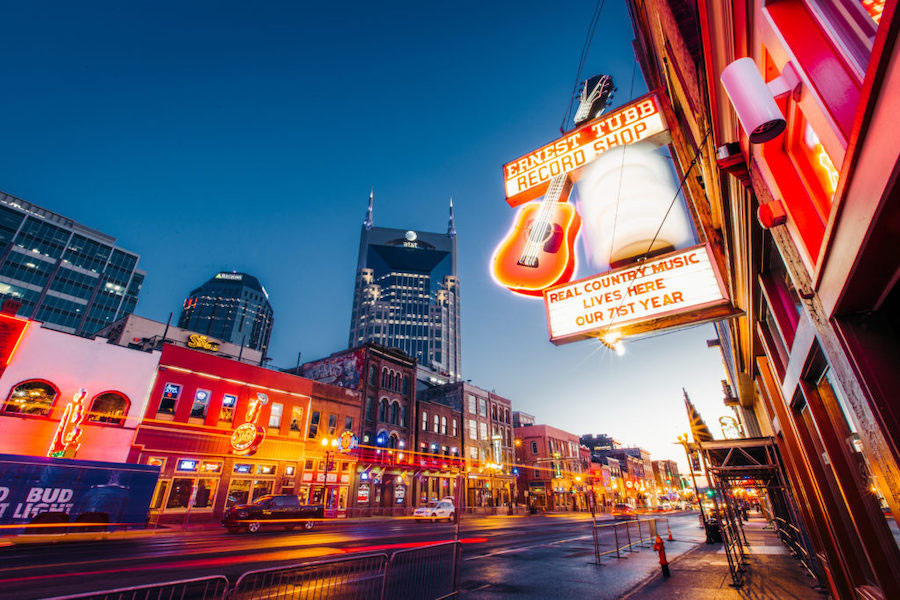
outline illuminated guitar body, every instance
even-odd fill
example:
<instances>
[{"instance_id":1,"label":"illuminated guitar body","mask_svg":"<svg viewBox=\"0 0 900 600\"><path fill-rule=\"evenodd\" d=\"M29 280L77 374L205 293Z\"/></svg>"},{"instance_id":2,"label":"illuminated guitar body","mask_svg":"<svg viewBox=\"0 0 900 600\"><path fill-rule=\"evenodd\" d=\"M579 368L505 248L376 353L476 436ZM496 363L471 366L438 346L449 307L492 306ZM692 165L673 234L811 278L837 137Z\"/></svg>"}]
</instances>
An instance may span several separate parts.
<instances>
[{"instance_id":1,"label":"illuminated guitar body","mask_svg":"<svg viewBox=\"0 0 900 600\"><path fill-rule=\"evenodd\" d=\"M509 234L499 245L492 260L492 271L495 279L513 292L526 295L541 296L545 288L569 281L574 273L575 263L575 241L581 225L581 219L572 205L566 202L545 202L531 203L522 207Z\"/></svg>"}]
</instances>

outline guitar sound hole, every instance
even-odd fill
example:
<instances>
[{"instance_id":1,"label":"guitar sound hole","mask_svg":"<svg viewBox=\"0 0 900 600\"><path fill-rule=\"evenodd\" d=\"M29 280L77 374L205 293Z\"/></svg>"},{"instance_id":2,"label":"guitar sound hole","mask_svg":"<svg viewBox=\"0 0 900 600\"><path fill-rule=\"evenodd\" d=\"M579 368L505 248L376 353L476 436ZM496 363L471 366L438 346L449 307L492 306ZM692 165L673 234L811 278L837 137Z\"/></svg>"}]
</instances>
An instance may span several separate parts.
<instances>
[{"instance_id":1,"label":"guitar sound hole","mask_svg":"<svg viewBox=\"0 0 900 600\"><path fill-rule=\"evenodd\" d=\"M553 232L552 224L548 223L536 224L529 229L530 236L534 241L542 243L547 241Z\"/></svg>"}]
</instances>

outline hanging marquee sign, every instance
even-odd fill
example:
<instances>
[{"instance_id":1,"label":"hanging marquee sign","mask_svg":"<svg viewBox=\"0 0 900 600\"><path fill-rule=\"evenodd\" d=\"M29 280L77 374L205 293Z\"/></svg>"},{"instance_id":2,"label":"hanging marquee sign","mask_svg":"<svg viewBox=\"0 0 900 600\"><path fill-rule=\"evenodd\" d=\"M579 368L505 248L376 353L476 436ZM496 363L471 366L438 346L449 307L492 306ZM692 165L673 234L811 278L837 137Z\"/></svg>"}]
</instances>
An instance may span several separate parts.
<instances>
[{"instance_id":1,"label":"hanging marquee sign","mask_svg":"<svg viewBox=\"0 0 900 600\"><path fill-rule=\"evenodd\" d=\"M507 202L513 207L542 196L547 190L553 176L574 171L588 164L600 154L614 147L644 141L655 141L661 145L668 142L668 129L663 115L659 98L655 93L651 93L606 115L593 120L568 133L561 138L503 166L506 196Z\"/></svg>"},{"instance_id":2,"label":"hanging marquee sign","mask_svg":"<svg viewBox=\"0 0 900 600\"><path fill-rule=\"evenodd\" d=\"M558 345L588 338L611 335L617 338L658 329L727 317L733 313L726 289L717 271L711 251L707 245L698 245L657 257L640 263L551 288L543 292L551 341Z\"/></svg>"}]
</instances>

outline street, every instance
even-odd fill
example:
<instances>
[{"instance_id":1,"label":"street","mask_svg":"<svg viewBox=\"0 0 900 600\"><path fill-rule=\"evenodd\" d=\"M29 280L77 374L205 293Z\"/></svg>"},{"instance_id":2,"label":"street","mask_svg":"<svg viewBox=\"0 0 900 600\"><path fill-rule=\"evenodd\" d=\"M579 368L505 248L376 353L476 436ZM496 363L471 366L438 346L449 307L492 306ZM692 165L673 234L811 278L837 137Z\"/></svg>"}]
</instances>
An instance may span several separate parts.
<instances>
[{"instance_id":1,"label":"street","mask_svg":"<svg viewBox=\"0 0 900 600\"><path fill-rule=\"evenodd\" d=\"M201 529L185 532L164 532L152 536L129 539L47 545L12 545L0 548L0 598L32 599L224 573L232 582L245 571L351 554L389 552L422 544L455 539L455 525L447 523L419 523L406 519L324 523L311 532L274 530L251 534L232 535L218 529ZM628 560L605 556L602 568L589 564L594 561L590 516L583 513L541 516L464 516L459 532L463 545L462 590L468 598L492 598L516 593L517 597L574 597L576 588L581 593L594 582L604 598L617 598L658 569L653 551L636 545ZM671 524L676 542L670 543L670 556L694 546L701 536L695 514L672 515ZM612 528L604 528L601 540L604 551L615 549ZM572 586L571 596L563 591Z\"/></svg>"}]
</instances>

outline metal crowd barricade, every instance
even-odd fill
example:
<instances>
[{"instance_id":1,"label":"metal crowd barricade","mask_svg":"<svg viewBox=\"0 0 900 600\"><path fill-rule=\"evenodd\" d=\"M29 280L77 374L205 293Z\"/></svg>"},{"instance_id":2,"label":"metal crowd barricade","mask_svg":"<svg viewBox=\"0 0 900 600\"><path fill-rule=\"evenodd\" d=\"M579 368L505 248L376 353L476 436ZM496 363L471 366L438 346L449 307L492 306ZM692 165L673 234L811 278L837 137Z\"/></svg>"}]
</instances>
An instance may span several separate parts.
<instances>
[{"instance_id":1,"label":"metal crowd barricade","mask_svg":"<svg viewBox=\"0 0 900 600\"><path fill-rule=\"evenodd\" d=\"M660 532L661 522L665 521L666 531L670 535L670 529L668 518L651 518L647 519L637 519L612 523L599 524L595 521L592 522L592 533L594 548L595 564L601 565L601 557L613 555L617 558L627 558L622 553L633 552L638 552L635 547L649 547ZM602 550L603 543L601 539L608 530L611 534L609 537L610 549Z\"/></svg>"},{"instance_id":2,"label":"metal crowd barricade","mask_svg":"<svg viewBox=\"0 0 900 600\"><path fill-rule=\"evenodd\" d=\"M145 585L57 597L47 600L224 600L228 587L228 580L223 576L206 577Z\"/></svg>"},{"instance_id":3,"label":"metal crowd barricade","mask_svg":"<svg viewBox=\"0 0 900 600\"><path fill-rule=\"evenodd\" d=\"M326 560L281 567L251 571L240 575L228 600L285 599L297 600L331 598L346 600L367 600L380 597L382 589L388 557L384 552L351 558Z\"/></svg>"},{"instance_id":4,"label":"metal crowd barricade","mask_svg":"<svg viewBox=\"0 0 900 600\"><path fill-rule=\"evenodd\" d=\"M462 546L460 542L447 542L428 546L395 552L388 563L381 595L382 600L393 598L414 598L418 600L439 600L458 597L461 553Z\"/></svg>"}]
</instances>

